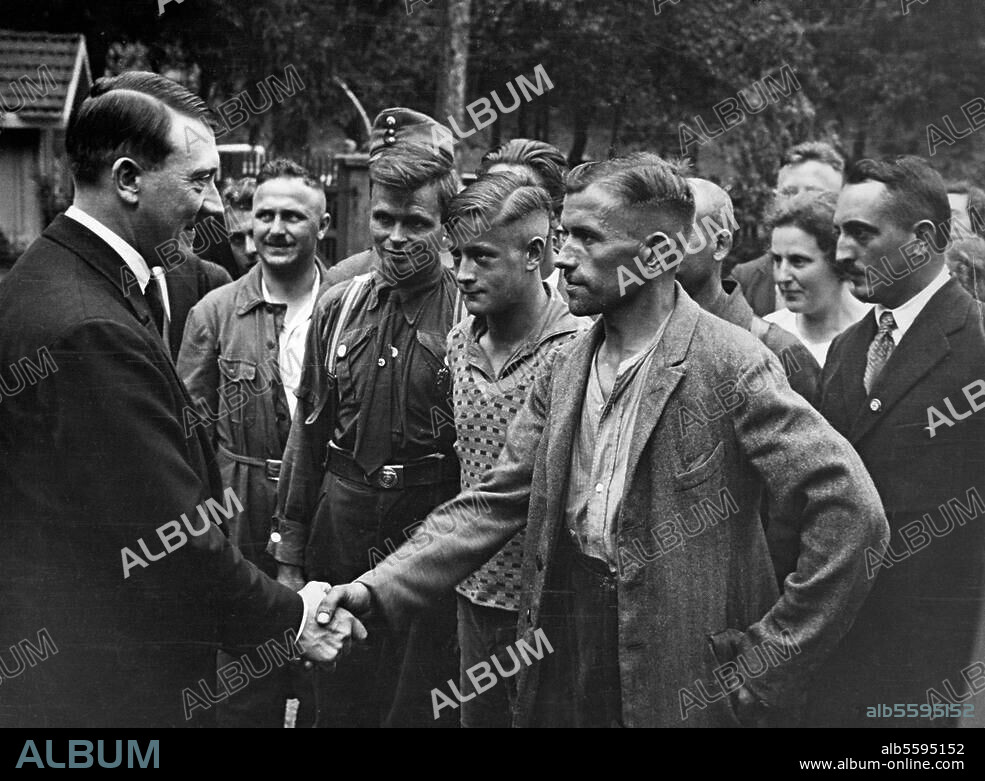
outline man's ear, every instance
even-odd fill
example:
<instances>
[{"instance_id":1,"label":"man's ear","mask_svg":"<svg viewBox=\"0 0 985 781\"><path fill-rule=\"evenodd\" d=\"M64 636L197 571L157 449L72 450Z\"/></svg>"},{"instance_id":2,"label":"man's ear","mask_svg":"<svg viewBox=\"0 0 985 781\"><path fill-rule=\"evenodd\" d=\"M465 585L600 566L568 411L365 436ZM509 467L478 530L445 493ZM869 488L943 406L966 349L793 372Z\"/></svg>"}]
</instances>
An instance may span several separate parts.
<instances>
[{"instance_id":1,"label":"man's ear","mask_svg":"<svg viewBox=\"0 0 985 781\"><path fill-rule=\"evenodd\" d=\"M127 157L116 159L111 172L115 189L118 195L125 203L135 206L139 203L140 185L143 172L141 166L132 159Z\"/></svg>"},{"instance_id":2,"label":"man's ear","mask_svg":"<svg viewBox=\"0 0 985 781\"><path fill-rule=\"evenodd\" d=\"M327 211L322 217L319 224L318 236L319 241L323 239L331 224L331 216Z\"/></svg>"},{"instance_id":3,"label":"man's ear","mask_svg":"<svg viewBox=\"0 0 985 781\"><path fill-rule=\"evenodd\" d=\"M930 220L922 220L913 227L913 232L917 239L924 243L928 249L940 253L946 249L946 242L938 241L939 235L938 227Z\"/></svg>"},{"instance_id":4,"label":"man's ear","mask_svg":"<svg viewBox=\"0 0 985 781\"><path fill-rule=\"evenodd\" d=\"M534 236L529 240L525 253L525 269L528 271L539 270L545 254L547 244L545 238L540 236Z\"/></svg>"},{"instance_id":5,"label":"man's ear","mask_svg":"<svg viewBox=\"0 0 985 781\"><path fill-rule=\"evenodd\" d=\"M637 255L642 263L649 268L653 269L658 268L663 259L675 253L676 246L670 236L663 232L657 231L645 237L638 250Z\"/></svg>"},{"instance_id":6,"label":"man's ear","mask_svg":"<svg viewBox=\"0 0 985 781\"><path fill-rule=\"evenodd\" d=\"M721 262L730 254L733 246L733 236L730 232L724 231L719 231L716 235L716 239L715 250L713 256L716 261Z\"/></svg>"}]
</instances>

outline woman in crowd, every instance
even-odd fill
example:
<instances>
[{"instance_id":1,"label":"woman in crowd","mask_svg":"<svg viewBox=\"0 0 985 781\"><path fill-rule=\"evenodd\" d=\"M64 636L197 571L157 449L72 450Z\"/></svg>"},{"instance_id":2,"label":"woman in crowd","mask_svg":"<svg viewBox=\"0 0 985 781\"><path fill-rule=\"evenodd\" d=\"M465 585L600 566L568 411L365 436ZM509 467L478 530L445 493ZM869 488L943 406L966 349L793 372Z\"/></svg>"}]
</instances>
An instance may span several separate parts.
<instances>
[{"instance_id":1,"label":"woman in crowd","mask_svg":"<svg viewBox=\"0 0 985 781\"><path fill-rule=\"evenodd\" d=\"M870 307L852 296L850 285L835 263L837 235L833 222L837 193L809 191L778 202L766 219L772 231L771 240L774 279L785 307L764 317L768 320L787 330L799 338L823 368L829 346L835 337L866 314Z\"/></svg>"}]
</instances>

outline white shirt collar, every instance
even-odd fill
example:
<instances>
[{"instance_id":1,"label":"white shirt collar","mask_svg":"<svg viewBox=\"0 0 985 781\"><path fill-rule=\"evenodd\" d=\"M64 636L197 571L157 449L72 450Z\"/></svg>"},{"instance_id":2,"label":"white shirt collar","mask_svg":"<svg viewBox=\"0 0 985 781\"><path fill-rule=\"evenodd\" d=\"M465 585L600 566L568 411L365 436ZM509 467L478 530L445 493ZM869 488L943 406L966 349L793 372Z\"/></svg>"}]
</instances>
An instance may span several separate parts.
<instances>
[{"instance_id":1,"label":"white shirt collar","mask_svg":"<svg viewBox=\"0 0 985 781\"><path fill-rule=\"evenodd\" d=\"M950 279L950 273L946 265L937 276L922 290L906 302L895 309L889 309L878 303L873 309L877 325L883 312L891 311L897 327L891 333L895 344L898 345L905 334L934 294L940 290Z\"/></svg>"},{"instance_id":2,"label":"white shirt collar","mask_svg":"<svg viewBox=\"0 0 985 781\"><path fill-rule=\"evenodd\" d=\"M143 294L151 275L148 265L140 253L113 231L96 219L73 204L65 212L65 216L77 222L90 230L109 245L122 259L134 274Z\"/></svg>"}]
</instances>

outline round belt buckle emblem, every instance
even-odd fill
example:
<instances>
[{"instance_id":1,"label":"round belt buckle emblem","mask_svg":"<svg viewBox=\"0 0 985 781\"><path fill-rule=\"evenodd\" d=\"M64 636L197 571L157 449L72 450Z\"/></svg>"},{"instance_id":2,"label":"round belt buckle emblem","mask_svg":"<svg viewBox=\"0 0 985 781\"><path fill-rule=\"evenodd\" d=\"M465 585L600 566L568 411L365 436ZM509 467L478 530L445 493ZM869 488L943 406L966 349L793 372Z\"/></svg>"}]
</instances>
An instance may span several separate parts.
<instances>
[{"instance_id":1,"label":"round belt buckle emblem","mask_svg":"<svg viewBox=\"0 0 985 781\"><path fill-rule=\"evenodd\" d=\"M398 474L392 467L386 466L382 468L379 478L380 485L384 488L391 488L397 485L398 481Z\"/></svg>"}]
</instances>

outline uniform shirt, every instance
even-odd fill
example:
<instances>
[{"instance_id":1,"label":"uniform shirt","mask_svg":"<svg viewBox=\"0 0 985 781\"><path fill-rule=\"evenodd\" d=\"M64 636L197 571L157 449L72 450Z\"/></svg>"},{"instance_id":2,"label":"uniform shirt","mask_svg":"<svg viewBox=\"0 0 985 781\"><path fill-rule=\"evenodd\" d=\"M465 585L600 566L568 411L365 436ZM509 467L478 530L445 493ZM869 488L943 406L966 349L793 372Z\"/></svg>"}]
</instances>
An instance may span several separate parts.
<instances>
[{"instance_id":1,"label":"uniform shirt","mask_svg":"<svg viewBox=\"0 0 985 781\"><path fill-rule=\"evenodd\" d=\"M571 457L570 480L565 512L566 524L583 554L606 561L614 572L618 565L615 539L616 523L627 476L626 471L632 434L636 424L636 414L646 385L645 381L670 315L661 324L649 346L639 353L623 361L617 369L616 380L607 399L602 393L597 368L597 350L589 373L579 426L575 434Z\"/></svg>"},{"instance_id":2,"label":"uniform shirt","mask_svg":"<svg viewBox=\"0 0 985 781\"><path fill-rule=\"evenodd\" d=\"M448 361L452 373L456 439L455 448L460 461L462 491L477 485L486 471L494 465L506 441L508 426L523 406L528 389L545 358L552 350L572 339L582 330L591 325L591 319L575 317L554 289L545 284L548 295L540 320L527 339L496 373L478 340L487 331L483 317L468 316L451 331L448 338ZM519 609L524 531L520 531L494 557L457 586L458 593L478 605L515 611Z\"/></svg>"},{"instance_id":3,"label":"uniform shirt","mask_svg":"<svg viewBox=\"0 0 985 781\"><path fill-rule=\"evenodd\" d=\"M446 340L453 323L457 288L454 272L437 264L407 287L393 287L375 268L367 280L359 278L331 287L316 303L307 339L296 413L282 469L277 517L280 539L268 548L280 563L302 565L308 530L319 495L327 444L331 441L352 457L360 430L360 409L368 389L376 384L379 363L392 361L396 381L392 384L390 406L392 411L389 464L406 463L437 452L454 458L455 427L440 424L452 420L450 371L445 363ZM338 343L333 376L327 372L327 353L346 288L354 283L361 286ZM392 317L390 349L377 356L375 348L384 317Z\"/></svg>"}]
</instances>

